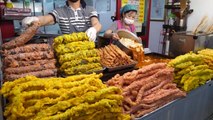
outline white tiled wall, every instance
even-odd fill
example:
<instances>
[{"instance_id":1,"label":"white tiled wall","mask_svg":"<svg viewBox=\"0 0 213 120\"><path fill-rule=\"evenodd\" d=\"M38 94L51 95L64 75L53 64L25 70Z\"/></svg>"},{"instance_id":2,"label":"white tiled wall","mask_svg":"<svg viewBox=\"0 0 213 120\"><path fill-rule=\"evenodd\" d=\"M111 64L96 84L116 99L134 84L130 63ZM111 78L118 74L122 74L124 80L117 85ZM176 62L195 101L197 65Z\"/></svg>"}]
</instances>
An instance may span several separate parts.
<instances>
[{"instance_id":1,"label":"white tiled wall","mask_svg":"<svg viewBox=\"0 0 213 120\"><path fill-rule=\"evenodd\" d=\"M161 21L151 21L150 23L149 38L149 46L148 46L151 51L151 52L158 53L162 53L162 47L163 35L161 34L163 27L162 29L162 25L165 23Z\"/></svg>"},{"instance_id":2,"label":"white tiled wall","mask_svg":"<svg viewBox=\"0 0 213 120\"><path fill-rule=\"evenodd\" d=\"M190 8L194 10L194 12L189 16L188 21L187 30L190 31L194 30L195 28L199 23L204 16L208 16L209 22L210 23L212 23L213 25L213 0L191 0L190 6L192 7Z\"/></svg>"}]
</instances>

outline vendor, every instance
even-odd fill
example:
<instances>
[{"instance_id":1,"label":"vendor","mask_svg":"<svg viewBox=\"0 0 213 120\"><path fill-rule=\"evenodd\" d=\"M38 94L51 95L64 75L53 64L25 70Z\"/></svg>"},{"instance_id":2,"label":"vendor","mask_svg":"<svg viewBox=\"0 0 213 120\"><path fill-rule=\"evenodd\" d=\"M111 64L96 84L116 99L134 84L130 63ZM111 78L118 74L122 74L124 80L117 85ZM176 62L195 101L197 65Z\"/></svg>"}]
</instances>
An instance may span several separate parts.
<instances>
[{"instance_id":1,"label":"vendor","mask_svg":"<svg viewBox=\"0 0 213 120\"><path fill-rule=\"evenodd\" d=\"M121 8L120 12L121 18L121 20L114 21L113 23L106 32L105 31L104 37L107 38L114 40L118 40L120 39L117 33L116 32L117 30L122 29L126 29L130 31L135 34L136 34L136 29L134 25L134 20L137 14L137 10L136 6L129 4L125 5L125 6Z\"/></svg>"},{"instance_id":2,"label":"vendor","mask_svg":"<svg viewBox=\"0 0 213 120\"><path fill-rule=\"evenodd\" d=\"M97 34L101 29L101 25L98 19L97 11L92 7L88 6L86 6L86 4L84 0L67 0L65 6L58 8L57 8L48 14L44 16L40 16L36 17L36 16L31 17L27 17L22 20L22 23L23 27L27 27L29 25L34 21L39 21L41 25L41 26L53 24L58 23L60 27L62 33L65 34L76 32L86 32L86 33L91 41L95 41Z\"/></svg>"}]
</instances>

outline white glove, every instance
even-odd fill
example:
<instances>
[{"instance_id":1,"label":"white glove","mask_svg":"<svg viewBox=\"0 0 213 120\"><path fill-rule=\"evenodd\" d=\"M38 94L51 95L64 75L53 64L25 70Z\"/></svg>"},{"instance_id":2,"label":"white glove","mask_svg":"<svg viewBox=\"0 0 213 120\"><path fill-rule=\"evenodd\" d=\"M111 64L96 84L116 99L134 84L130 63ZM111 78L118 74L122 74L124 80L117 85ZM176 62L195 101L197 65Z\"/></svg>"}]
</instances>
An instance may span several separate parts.
<instances>
[{"instance_id":1,"label":"white glove","mask_svg":"<svg viewBox=\"0 0 213 120\"><path fill-rule=\"evenodd\" d=\"M86 32L86 33L89 38L89 40L95 42L96 38L97 31L94 27L90 27Z\"/></svg>"},{"instance_id":2,"label":"white glove","mask_svg":"<svg viewBox=\"0 0 213 120\"><path fill-rule=\"evenodd\" d=\"M39 18L37 17L25 17L22 21L22 26L25 28L27 28L31 23L35 21L39 21Z\"/></svg>"}]
</instances>

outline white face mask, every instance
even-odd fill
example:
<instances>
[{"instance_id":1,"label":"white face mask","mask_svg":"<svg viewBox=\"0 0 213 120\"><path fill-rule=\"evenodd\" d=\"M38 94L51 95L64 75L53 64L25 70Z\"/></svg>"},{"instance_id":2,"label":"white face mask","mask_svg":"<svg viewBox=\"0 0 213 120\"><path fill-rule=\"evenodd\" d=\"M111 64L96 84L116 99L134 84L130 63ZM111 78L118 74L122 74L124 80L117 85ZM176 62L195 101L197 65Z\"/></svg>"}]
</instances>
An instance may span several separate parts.
<instances>
[{"instance_id":1,"label":"white face mask","mask_svg":"<svg viewBox=\"0 0 213 120\"><path fill-rule=\"evenodd\" d=\"M124 22L129 25L134 23L134 20L128 19L129 18L124 18Z\"/></svg>"}]
</instances>

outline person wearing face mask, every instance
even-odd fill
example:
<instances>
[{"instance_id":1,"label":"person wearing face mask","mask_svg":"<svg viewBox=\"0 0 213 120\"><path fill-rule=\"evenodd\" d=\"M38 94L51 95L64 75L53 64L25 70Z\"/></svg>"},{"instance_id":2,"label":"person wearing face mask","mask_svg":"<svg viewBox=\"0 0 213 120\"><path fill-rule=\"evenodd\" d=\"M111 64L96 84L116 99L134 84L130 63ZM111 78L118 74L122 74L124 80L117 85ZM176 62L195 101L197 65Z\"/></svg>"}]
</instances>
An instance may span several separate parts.
<instances>
[{"instance_id":1,"label":"person wearing face mask","mask_svg":"<svg viewBox=\"0 0 213 120\"><path fill-rule=\"evenodd\" d=\"M96 10L92 7L90 6L86 6L86 4L84 0L67 0L66 3L66 5L62 7L54 9L53 11L48 14L44 16L39 16L27 17L22 20L22 26L26 28L27 27L34 21L39 21L41 24L41 26L53 24L58 23L61 30L62 34L67 34L75 32L86 32L86 33L91 41L95 41L96 39L97 34L101 29L102 26L101 25L98 19L98 15Z\"/></svg>"},{"instance_id":2,"label":"person wearing face mask","mask_svg":"<svg viewBox=\"0 0 213 120\"><path fill-rule=\"evenodd\" d=\"M111 39L112 40L118 40L120 39L117 33L115 32L120 29L125 29L130 31L135 34L136 34L136 30L134 24L134 20L136 16L137 12L137 10L136 6L130 4L126 4L128 5L123 6L120 11L121 19L121 20L114 21L112 25L109 28L104 34L104 37L107 38Z\"/></svg>"}]
</instances>

